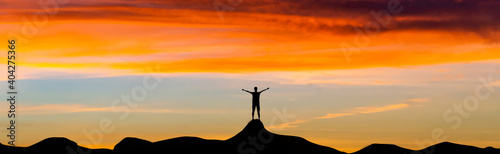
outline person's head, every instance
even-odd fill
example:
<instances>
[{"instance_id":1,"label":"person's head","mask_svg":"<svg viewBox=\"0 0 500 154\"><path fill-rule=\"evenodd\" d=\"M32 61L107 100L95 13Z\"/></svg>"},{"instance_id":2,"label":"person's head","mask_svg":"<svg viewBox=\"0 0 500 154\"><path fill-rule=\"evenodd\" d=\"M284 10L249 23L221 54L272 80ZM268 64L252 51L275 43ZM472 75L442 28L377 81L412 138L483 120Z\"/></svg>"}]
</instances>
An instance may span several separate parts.
<instances>
[{"instance_id":1,"label":"person's head","mask_svg":"<svg viewBox=\"0 0 500 154\"><path fill-rule=\"evenodd\" d=\"M254 87L254 91L257 91L257 87Z\"/></svg>"}]
</instances>

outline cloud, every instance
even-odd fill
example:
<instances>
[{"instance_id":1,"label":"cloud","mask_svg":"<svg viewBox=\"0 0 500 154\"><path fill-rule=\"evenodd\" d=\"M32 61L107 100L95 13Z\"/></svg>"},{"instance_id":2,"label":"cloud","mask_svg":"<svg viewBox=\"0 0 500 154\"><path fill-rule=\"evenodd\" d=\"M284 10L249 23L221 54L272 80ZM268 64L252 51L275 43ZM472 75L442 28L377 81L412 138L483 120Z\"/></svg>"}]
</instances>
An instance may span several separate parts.
<instances>
[{"instance_id":1,"label":"cloud","mask_svg":"<svg viewBox=\"0 0 500 154\"><path fill-rule=\"evenodd\" d=\"M409 99L405 100L405 102L409 102L418 103L428 102L430 100L426 98L412 98L414 99Z\"/></svg>"},{"instance_id":2,"label":"cloud","mask_svg":"<svg viewBox=\"0 0 500 154\"><path fill-rule=\"evenodd\" d=\"M118 112L112 109L120 110L119 112L124 111L118 107L98 107L86 106L79 104L45 104L43 105L30 105L22 106L24 114L29 115L35 115L58 114L72 113L93 112ZM137 113L170 113L189 114L212 113L222 113L226 111L220 110L213 110L191 109L177 109L155 108L134 108L130 107L130 112Z\"/></svg>"},{"instance_id":3,"label":"cloud","mask_svg":"<svg viewBox=\"0 0 500 154\"><path fill-rule=\"evenodd\" d=\"M381 29L384 33L369 36L368 46L352 45L357 52L351 55L352 63L347 62L344 48L339 47L339 43L346 42L352 44L359 41L359 34L354 28L363 28L373 20L369 11L379 11L387 8L387 0L347 1L343 0L331 1L321 0L315 1L297 0L245 1L233 7L233 11L224 11L224 21L220 20L211 0L162 1L148 0L139 2L119 0L107 2L95 0L75 1L60 6L58 14L50 17L34 38L18 40L29 40L29 46L24 46L23 64L27 66L75 69L104 68L137 72L143 71L144 66L159 64L165 73L180 72L213 72L238 73L276 71L292 71L371 68L376 67L397 67L415 65L427 65L499 59L498 45L484 43L499 36L500 21L496 20L500 17L498 1L480 1L464 0L460 2L443 0L439 1L424 0L420 1L401 1L401 5L405 8L400 14L392 16L390 25ZM0 14L1 34L20 33L24 17L31 19L36 12L44 11L37 5L6 1L0 1L0 7L5 13ZM341 82L333 80L309 81L314 83L367 84L356 82ZM371 81L372 84L394 84L388 81ZM475 48L461 48L466 45L475 45ZM58 46L49 46L54 42L58 42Z\"/></svg>"},{"instance_id":4,"label":"cloud","mask_svg":"<svg viewBox=\"0 0 500 154\"><path fill-rule=\"evenodd\" d=\"M463 81L476 81L475 77L470 75L478 71L478 68L482 68L481 72L489 72L491 67L498 66L499 63L495 61L481 61L483 62L467 63L460 63L437 65L417 66L393 68L372 68L341 70L324 70L292 71L284 71L257 73L240 75L236 74L229 77L233 78L237 78L253 80L263 80L270 81L282 84L293 85L331 85L366 86L389 86L393 85L402 86L424 86L433 84L444 83L463 84ZM429 101L424 98L412 98L405 101L405 102L412 103L424 102ZM448 70L445 72L442 70Z\"/></svg>"},{"instance_id":5,"label":"cloud","mask_svg":"<svg viewBox=\"0 0 500 154\"><path fill-rule=\"evenodd\" d=\"M500 87L500 80L492 82L488 85L493 86Z\"/></svg>"},{"instance_id":6,"label":"cloud","mask_svg":"<svg viewBox=\"0 0 500 154\"><path fill-rule=\"evenodd\" d=\"M399 104L396 104L388 105L380 107L358 107L348 110L348 112L342 113L334 113L332 114L330 113L324 116L312 118L315 119L324 119L335 118L345 116L360 114L374 113L387 111L403 109L404 108L408 108L409 106L409 104L403 103Z\"/></svg>"},{"instance_id":7,"label":"cloud","mask_svg":"<svg viewBox=\"0 0 500 154\"><path fill-rule=\"evenodd\" d=\"M360 107L354 108L352 114L359 114L374 113L388 111L393 110L397 110L409 107L409 105L404 103L400 104L397 104L389 105L381 107Z\"/></svg>"},{"instance_id":8,"label":"cloud","mask_svg":"<svg viewBox=\"0 0 500 154\"><path fill-rule=\"evenodd\" d=\"M307 121L305 120L297 119L299 120L291 121L293 122L284 123L276 125L272 125L266 128L269 128L271 130L282 130L288 128L293 128L298 127L297 125L301 123L303 123Z\"/></svg>"},{"instance_id":9,"label":"cloud","mask_svg":"<svg viewBox=\"0 0 500 154\"><path fill-rule=\"evenodd\" d=\"M335 118L344 116L353 115L356 113L342 113L330 114L330 113L324 116L312 118L315 119L324 119Z\"/></svg>"},{"instance_id":10,"label":"cloud","mask_svg":"<svg viewBox=\"0 0 500 154\"><path fill-rule=\"evenodd\" d=\"M135 73L127 70L121 70L101 68L81 69L56 68L46 67L43 68L37 67L21 66L22 71L15 72L17 73L16 79L64 79L85 78L89 78L110 77L124 75L131 75ZM0 66L8 67L6 65L2 64ZM9 80L7 79L0 79L0 80Z\"/></svg>"},{"instance_id":11,"label":"cloud","mask_svg":"<svg viewBox=\"0 0 500 154\"><path fill-rule=\"evenodd\" d=\"M334 1L328 0L319 0L313 1L297 0L246 1L234 6L230 6L232 11L223 10L225 22L220 22L217 10L213 5L213 0L160 1L154 0L149 0L138 2L121 0L109 2L95 0L84 1L73 1L64 5L60 5L59 13L50 20L110 20L143 21L149 22L187 24L202 25L206 24L215 25L240 26L266 29L271 28L277 30L329 32L339 34L351 33L356 34L355 28L363 28L374 19L371 15L371 11L387 10L387 0L372 0L352 1L338 0ZM500 17L500 10L496 9L500 6L500 2L488 0L489 1L463 0L459 2L452 0L437 1L433 0L421 0L417 1L398 1L404 9L400 14L393 15L390 26L384 27L382 31L413 30L419 30L472 32L484 37L494 39L499 36L490 33L500 30L500 21L496 20ZM4 21L11 21L22 22L20 16L30 16L43 9L37 5L2 1L4 8L8 13L0 14L0 18Z\"/></svg>"},{"instance_id":12,"label":"cloud","mask_svg":"<svg viewBox=\"0 0 500 154\"><path fill-rule=\"evenodd\" d=\"M398 110L410 107L410 104L405 103L401 103L399 104L395 104L378 107L376 106L362 107L358 107L350 109L345 112L339 113L329 113L323 116L316 117L308 119L300 119L290 122L272 126L270 128L274 129L275 130L279 130L298 127L298 124L304 123L313 120L324 119L328 119L341 117L354 115L361 114L366 114L382 112L396 110ZM418 101L422 101L423 99L422 100L418 100Z\"/></svg>"}]
</instances>

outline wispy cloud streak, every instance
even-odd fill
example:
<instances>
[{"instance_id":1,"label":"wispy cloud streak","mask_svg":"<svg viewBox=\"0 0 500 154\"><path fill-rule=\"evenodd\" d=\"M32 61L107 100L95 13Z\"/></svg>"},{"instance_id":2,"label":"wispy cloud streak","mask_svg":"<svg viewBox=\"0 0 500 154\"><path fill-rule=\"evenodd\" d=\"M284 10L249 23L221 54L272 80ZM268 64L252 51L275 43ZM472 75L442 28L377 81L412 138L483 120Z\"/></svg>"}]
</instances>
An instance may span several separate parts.
<instances>
[{"instance_id":1,"label":"wispy cloud streak","mask_svg":"<svg viewBox=\"0 0 500 154\"><path fill-rule=\"evenodd\" d=\"M24 114L29 115L37 115L58 114L74 113L95 112L113 112L113 107L98 107L86 106L79 104L45 104L43 105L32 105L20 106L23 108ZM222 110L198 109L180 109L158 108L135 108L128 111L134 113L168 113L191 114L196 114L217 113L223 113L228 112Z\"/></svg>"},{"instance_id":2,"label":"wispy cloud streak","mask_svg":"<svg viewBox=\"0 0 500 154\"><path fill-rule=\"evenodd\" d=\"M345 116L351 116L361 114L369 114L389 111L405 109L410 107L416 103L421 103L430 101L426 98L412 98L414 99L409 99L402 101L406 103L404 103L394 104L382 106L375 106L357 107L346 110L346 112L336 113L327 113L326 115L307 119L299 119L291 122L279 124L274 126L272 126L269 128L278 130L298 127L299 124L305 123L312 120L327 119L344 117Z\"/></svg>"}]
</instances>

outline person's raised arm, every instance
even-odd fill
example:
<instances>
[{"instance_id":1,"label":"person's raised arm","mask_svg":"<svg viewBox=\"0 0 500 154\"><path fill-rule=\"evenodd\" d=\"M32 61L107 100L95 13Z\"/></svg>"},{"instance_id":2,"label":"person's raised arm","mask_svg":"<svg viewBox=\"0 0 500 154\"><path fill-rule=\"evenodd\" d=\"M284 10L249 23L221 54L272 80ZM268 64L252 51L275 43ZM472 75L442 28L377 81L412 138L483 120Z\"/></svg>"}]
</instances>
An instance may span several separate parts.
<instances>
[{"instance_id":1,"label":"person's raised arm","mask_svg":"<svg viewBox=\"0 0 500 154\"><path fill-rule=\"evenodd\" d=\"M269 87L265 89L259 92L263 92L269 89Z\"/></svg>"},{"instance_id":2,"label":"person's raised arm","mask_svg":"<svg viewBox=\"0 0 500 154\"><path fill-rule=\"evenodd\" d=\"M243 89L241 90L249 93L252 93L250 91Z\"/></svg>"}]
</instances>

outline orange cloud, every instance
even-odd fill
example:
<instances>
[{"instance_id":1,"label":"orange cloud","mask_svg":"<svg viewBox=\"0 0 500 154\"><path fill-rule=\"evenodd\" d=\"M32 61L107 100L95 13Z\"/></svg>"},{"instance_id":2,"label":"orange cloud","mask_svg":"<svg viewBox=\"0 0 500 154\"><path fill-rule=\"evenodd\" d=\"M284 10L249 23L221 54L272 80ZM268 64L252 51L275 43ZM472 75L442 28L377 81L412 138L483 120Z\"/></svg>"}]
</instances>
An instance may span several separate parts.
<instances>
[{"instance_id":1,"label":"orange cloud","mask_svg":"<svg viewBox=\"0 0 500 154\"><path fill-rule=\"evenodd\" d=\"M408 99L404 101L409 102L420 103L427 102L430 100L426 98L414 98L412 99Z\"/></svg>"},{"instance_id":2,"label":"orange cloud","mask_svg":"<svg viewBox=\"0 0 500 154\"><path fill-rule=\"evenodd\" d=\"M142 4L124 1L116 1L112 3L101 3L97 1L77 2L70 5L61 5L57 14L48 18L48 23L36 27L37 33L32 38L22 35L24 23L22 17L32 17L35 13L43 10L37 6L27 5L20 5L21 9L6 9L9 13L0 15L2 27L0 34L7 36L11 33L17 33L20 50L19 65L34 67L77 69L98 68L125 70L136 73L143 73L143 66L160 65L165 73L178 72L228 72L232 73L251 72L321 70L385 67L396 67L412 65L428 65L500 59L499 46L494 44L488 44L483 31L493 34L498 31L493 27L457 27L455 32L443 28L432 30L427 26L429 22L439 24L442 20L422 14L414 14L403 16L394 16L394 25L387 27L377 35L360 36L353 28L362 28L370 18L363 16L359 18L351 18L351 13L358 14L362 13L343 8L331 11L322 5L305 1L291 2L276 1L272 10L266 10L270 7L254 2L248 2L236 11L224 12L224 21L220 20L218 14L209 1L202 3L191 1L174 3L170 2L146 1ZM316 6L322 13L311 13L298 9L307 6ZM366 10L366 4L353 2L359 5L337 4L347 8L359 6L361 10ZM460 12L451 15L443 14L459 21L466 20L458 16ZM351 48L341 48L340 43L352 44ZM372 1L368 3L379 4L386 3L381 1ZM381 81L374 81L374 84L391 84ZM462 24L448 24L451 27ZM420 23L415 26L408 23Z\"/></svg>"},{"instance_id":3,"label":"orange cloud","mask_svg":"<svg viewBox=\"0 0 500 154\"><path fill-rule=\"evenodd\" d=\"M410 105L402 103L404 104L399 104L389 105L381 107L360 107L353 109L354 112L352 113L374 113L388 111L392 110L396 110L409 107L409 106Z\"/></svg>"},{"instance_id":4,"label":"orange cloud","mask_svg":"<svg viewBox=\"0 0 500 154\"><path fill-rule=\"evenodd\" d=\"M297 124L303 123L307 121L305 120L298 119L298 120L293 121L288 123L284 123L280 124L267 127L268 128L271 130L280 130L288 128L291 128L298 127Z\"/></svg>"},{"instance_id":5,"label":"orange cloud","mask_svg":"<svg viewBox=\"0 0 500 154\"><path fill-rule=\"evenodd\" d=\"M42 105L28 105L22 107L26 114L31 115L55 114L73 113L90 112L114 112L113 109L119 107L96 107L86 106L79 104L46 104ZM146 113L179 113L183 114L196 113L196 114L203 113L218 113L227 112L222 110L188 109L169 109L163 108L165 109L159 108L130 108L129 112ZM121 109L118 110L122 111Z\"/></svg>"},{"instance_id":6,"label":"orange cloud","mask_svg":"<svg viewBox=\"0 0 500 154\"><path fill-rule=\"evenodd\" d=\"M491 86L500 87L500 80L496 80L498 81L494 81L488 84Z\"/></svg>"},{"instance_id":7,"label":"orange cloud","mask_svg":"<svg viewBox=\"0 0 500 154\"><path fill-rule=\"evenodd\" d=\"M353 115L356 113L342 113L330 114L330 113L326 115L321 117L316 117L313 119L324 119L335 118L344 116Z\"/></svg>"},{"instance_id":8,"label":"orange cloud","mask_svg":"<svg viewBox=\"0 0 500 154\"><path fill-rule=\"evenodd\" d=\"M402 104L397 104L389 105L381 107L359 107L351 109L349 112L343 113L328 114L324 116L312 118L315 119L324 119L335 118L345 116L360 114L374 113L388 111L393 110L397 110L409 107L409 105L404 103L400 103Z\"/></svg>"},{"instance_id":9,"label":"orange cloud","mask_svg":"<svg viewBox=\"0 0 500 154\"><path fill-rule=\"evenodd\" d=\"M340 113L329 113L324 116L316 117L308 119L300 119L290 122L277 125L269 127L272 129L277 130L279 130L289 128L294 128L299 126L296 125L307 122L311 120L322 119L326 119L335 118L359 114L364 114L382 112L407 108L411 105L404 103L400 103L402 104L385 105L387 106L377 107L358 107L348 110L348 112Z\"/></svg>"}]
</instances>

